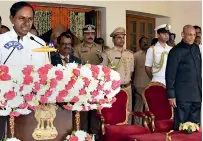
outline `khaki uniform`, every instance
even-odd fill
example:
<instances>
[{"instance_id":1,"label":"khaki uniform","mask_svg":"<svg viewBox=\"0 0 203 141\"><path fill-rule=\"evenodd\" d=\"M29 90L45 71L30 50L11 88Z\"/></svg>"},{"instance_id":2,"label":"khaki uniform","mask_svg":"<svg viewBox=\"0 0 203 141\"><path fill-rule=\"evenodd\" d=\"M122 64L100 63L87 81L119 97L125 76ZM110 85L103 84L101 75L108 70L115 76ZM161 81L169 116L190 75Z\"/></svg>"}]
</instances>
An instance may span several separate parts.
<instances>
[{"instance_id":1,"label":"khaki uniform","mask_svg":"<svg viewBox=\"0 0 203 141\"><path fill-rule=\"evenodd\" d=\"M99 45L95 43L92 44L92 47L90 47L86 46L84 42L82 43L81 43L75 46L74 49L74 56L79 57L77 58L81 59L82 63L86 63L88 62L90 64L98 65L102 62L101 61L102 47Z\"/></svg>"},{"instance_id":2,"label":"khaki uniform","mask_svg":"<svg viewBox=\"0 0 203 141\"><path fill-rule=\"evenodd\" d=\"M132 108L132 92L131 85L127 85L131 82L131 75L134 70L134 57L132 52L126 49L122 49L115 47L114 48L107 50L104 56L103 60L102 65L105 65L119 72L121 79L121 83L122 85L126 85L127 86L122 88L124 89L128 92L129 96L129 109L131 112ZM131 123L131 118L129 118L129 123Z\"/></svg>"},{"instance_id":3,"label":"khaki uniform","mask_svg":"<svg viewBox=\"0 0 203 141\"><path fill-rule=\"evenodd\" d=\"M144 106L144 104L142 96L143 91L147 84L149 84L151 80L150 79L147 75L145 71L145 65L146 53L144 51L140 50L135 53L134 54L134 62L135 66L134 75L134 85L136 92L134 94L135 100L134 111L141 111L142 113ZM134 124L142 125L142 119L138 117L135 117Z\"/></svg>"}]
</instances>

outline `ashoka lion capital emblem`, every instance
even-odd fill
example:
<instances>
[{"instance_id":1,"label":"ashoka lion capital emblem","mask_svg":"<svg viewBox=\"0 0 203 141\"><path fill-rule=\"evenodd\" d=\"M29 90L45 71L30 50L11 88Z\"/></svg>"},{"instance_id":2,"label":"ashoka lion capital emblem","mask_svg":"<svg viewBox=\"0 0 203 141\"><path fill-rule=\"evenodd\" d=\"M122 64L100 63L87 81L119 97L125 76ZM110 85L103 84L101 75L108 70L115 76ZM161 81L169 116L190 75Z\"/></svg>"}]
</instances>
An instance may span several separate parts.
<instances>
[{"instance_id":1,"label":"ashoka lion capital emblem","mask_svg":"<svg viewBox=\"0 0 203 141\"><path fill-rule=\"evenodd\" d=\"M42 104L44 105L39 105L39 107L35 112L35 117L38 123L37 127L32 135L35 140L46 140L53 139L57 137L58 133L56 129L53 124L53 122L56 117L56 115L57 105L53 104Z\"/></svg>"}]
</instances>

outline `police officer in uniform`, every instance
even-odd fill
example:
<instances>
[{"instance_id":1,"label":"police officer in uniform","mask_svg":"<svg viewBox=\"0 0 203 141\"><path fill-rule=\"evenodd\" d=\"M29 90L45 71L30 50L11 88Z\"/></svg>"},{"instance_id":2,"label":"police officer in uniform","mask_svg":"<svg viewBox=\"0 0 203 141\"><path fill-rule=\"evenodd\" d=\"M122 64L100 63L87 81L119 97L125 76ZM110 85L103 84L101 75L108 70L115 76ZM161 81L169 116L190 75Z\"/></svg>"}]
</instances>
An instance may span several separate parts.
<instances>
[{"instance_id":1,"label":"police officer in uniform","mask_svg":"<svg viewBox=\"0 0 203 141\"><path fill-rule=\"evenodd\" d=\"M98 65L102 62L102 47L94 42L95 34L95 26L91 25L86 25L83 29L83 42L79 44L74 47L74 56L75 56L80 59L81 59L82 63L87 63L91 64Z\"/></svg>"},{"instance_id":2,"label":"police officer in uniform","mask_svg":"<svg viewBox=\"0 0 203 141\"><path fill-rule=\"evenodd\" d=\"M124 48L125 40L125 34L126 36L125 29L122 27L117 27L110 35L111 38L112 36L112 40L114 44L114 47L106 51L104 56L102 57L104 58L102 64L107 66L113 69L119 73L121 77L121 88L126 90L128 92L129 96L129 109L131 112L132 108L132 98L131 79L132 73L134 70L134 57L132 52ZM131 123L131 118L129 118L129 123Z\"/></svg>"},{"instance_id":3,"label":"police officer in uniform","mask_svg":"<svg viewBox=\"0 0 203 141\"><path fill-rule=\"evenodd\" d=\"M154 29L157 31L158 37L158 42L154 45L156 46L151 46L147 51L145 65L145 70L149 78L152 79L152 82L159 82L165 85L165 72L168 55L168 54L172 47L168 46L166 42L169 40L169 31L171 28L171 26L167 24L163 24Z\"/></svg>"}]
</instances>

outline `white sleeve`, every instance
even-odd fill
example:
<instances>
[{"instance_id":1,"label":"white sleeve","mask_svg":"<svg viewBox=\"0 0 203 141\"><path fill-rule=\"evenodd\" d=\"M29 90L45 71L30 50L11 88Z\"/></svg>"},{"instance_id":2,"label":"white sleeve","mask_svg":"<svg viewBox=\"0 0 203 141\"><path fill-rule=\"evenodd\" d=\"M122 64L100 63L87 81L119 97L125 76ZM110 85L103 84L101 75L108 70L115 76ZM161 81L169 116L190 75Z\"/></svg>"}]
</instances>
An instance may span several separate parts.
<instances>
[{"instance_id":1,"label":"white sleeve","mask_svg":"<svg viewBox=\"0 0 203 141\"><path fill-rule=\"evenodd\" d=\"M146 57L145 66L150 67L152 67L153 63L153 49L150 47L147 51Z\"/></svg>"}]
</instances>

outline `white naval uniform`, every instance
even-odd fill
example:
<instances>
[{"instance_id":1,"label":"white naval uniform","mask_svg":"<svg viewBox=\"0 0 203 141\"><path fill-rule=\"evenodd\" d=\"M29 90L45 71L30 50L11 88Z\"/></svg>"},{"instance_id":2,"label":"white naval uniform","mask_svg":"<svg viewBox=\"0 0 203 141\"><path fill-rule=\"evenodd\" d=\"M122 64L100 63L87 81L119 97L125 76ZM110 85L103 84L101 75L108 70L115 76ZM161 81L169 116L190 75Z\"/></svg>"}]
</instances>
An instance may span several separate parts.
<instances>
[{"instance_id":1,"label":"white naval uniform","mask_svg":"<svg viewBox=\"0 0 203 141\"><path fill-rule=\"evenodd\" d=\"M152 82L160 82L164 84L165 85L166 85L165 78L165 72L167 61L168 55L164 55L164 62L162 67L160 71L156 73L153 73L153 72L157 71L157 68L155 68L154 60L153 55L153 49L154 47L155 55L155 59L158 64L160 61L162 52L166 51L166 52L170 53L168 52L173 48L171 47L166 44L165 48L161 46L162 45L158 42L154 45L156 46L150 47L147 51L145 65L145 66L150 67L152 67L152 75L153 75Z\"/></svg>"},{"instance_id":2,"label":"white naval uniform","mask_svg":"<svg viewBox=\"0 0 203 141\"><path fill-rule=\"evenodd\" d=\"M23 49L18 50L17 48L15 49L10 57L7 61L5 65L13 65L20 66L29 65L33 65L38 68L39 67L43 66L44 64L48 64L49 62L47 53L38 52L34 52L31 50L37 48L41 47L41 45L34 41L30 39L31 36L36 40L42 44L45 45L45 43L43 40L36 36L31 34L32 33L28 33L27 35L22 38L24 39L20 39L19 42L22 45ZM18 37L14 29L10 29L12 30L8 32L0 35L0 64L2 65L12 50L13 49L13 45L8 49L4 46L9 42L14 41L18 41Z\"/></svg>"}]
</instances>

